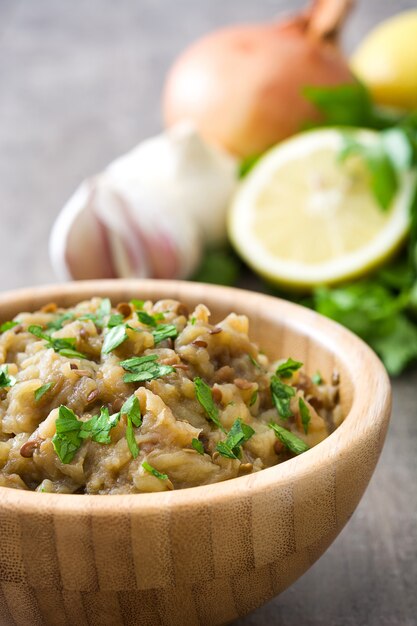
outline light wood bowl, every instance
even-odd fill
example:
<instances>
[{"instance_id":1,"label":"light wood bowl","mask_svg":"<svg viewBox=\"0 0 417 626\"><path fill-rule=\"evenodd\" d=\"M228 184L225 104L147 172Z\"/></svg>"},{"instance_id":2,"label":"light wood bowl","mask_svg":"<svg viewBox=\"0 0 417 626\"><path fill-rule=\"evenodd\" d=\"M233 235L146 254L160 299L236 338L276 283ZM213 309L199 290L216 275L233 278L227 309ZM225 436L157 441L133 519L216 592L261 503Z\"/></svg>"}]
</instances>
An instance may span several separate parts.
<instances>
[{"instance_id":1,"label":"light wood bowl","mask_svg":"<svg viewBox=\"0 0 417 626\"><path fill-rule=\"evenodd\" d=\"M192 626L196 624L221 624L245 615L285 589L317 560L340 532L357 505L372 474L382 447L390 414L390 384L384 368L373 352L349 331L311 311L276 298L240 290L186 282L121 280L81 282L5 293L0 296L0 320L5 321L21 311L34 310L52 300L65 307L94 295L109 296L115 303L132 297L156 299L167 297L178 299L192 306L200 302L207 303L217 321L231 311L246 314L250 320L250 335L272 357L292 357L303 362L308 373L319 370L328 378L336 366L341 376L341 399L347 418L326 440L304 454L272 468L218 484L171 492L132 495L98 496L36 493L0 488L0 621L2 625L106 626L124 624Z\"/></svg>"}]
</instances>

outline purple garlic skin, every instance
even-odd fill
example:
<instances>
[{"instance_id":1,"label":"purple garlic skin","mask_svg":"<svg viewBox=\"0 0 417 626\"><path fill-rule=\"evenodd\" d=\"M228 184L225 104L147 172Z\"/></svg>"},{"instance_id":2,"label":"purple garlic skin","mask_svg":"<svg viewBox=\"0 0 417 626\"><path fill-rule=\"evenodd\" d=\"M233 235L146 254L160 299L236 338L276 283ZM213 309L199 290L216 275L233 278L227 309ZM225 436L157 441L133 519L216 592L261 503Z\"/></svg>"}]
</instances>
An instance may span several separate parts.
<instances>
[{"instance_id":1,"label":"purple garlic skin","mask_svg":"<svg viewBox=\"0 0 417 626\"><path fill-rule=\"evenodd\" d=\"M182 124L167 132L142 142L130 152L114 161L100 174L82 183L61 211L54 225L50 239L50 255L53 266L60 279L82 279L128 277L176 278L181 279L189 277L198 268L205 245L222 244L226 239L226 215L228 204L237 184L237 161L204 142L189 124Z\"/></svg>"}]
</instances>

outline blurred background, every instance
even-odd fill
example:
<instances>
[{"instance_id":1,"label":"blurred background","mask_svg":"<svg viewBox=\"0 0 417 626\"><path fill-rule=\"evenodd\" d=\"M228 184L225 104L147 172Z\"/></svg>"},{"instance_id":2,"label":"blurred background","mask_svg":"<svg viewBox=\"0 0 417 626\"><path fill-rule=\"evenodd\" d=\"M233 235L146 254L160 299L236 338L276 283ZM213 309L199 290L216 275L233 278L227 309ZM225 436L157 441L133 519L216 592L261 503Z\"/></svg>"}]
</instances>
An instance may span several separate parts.
<instances>
[{"instance_id":1,"label":"blurred background","mask_svg":"<svg viewBox=\"0 0 417 626\"><path fill-rule=\"evenodd\" d=\"M306 3L301 0L177 0L173 2L153 0L0 0L0 290L52 282L56 280L48 255L48 236L55 217L82 179L98 172L116 157L162 129L160 98L165 75L173 60L186 45L207 31L231 23L269 19L278 13L294 11ZM416 420L410 418L415 412L415 377L409 374L396 381L394 413L407 414L410 420L393 422L389 441L374 480L348 527L321 560L289 590L263 608L239 622L242 626L276 624L295 626L408 626L416 623L416 525L410 514L410 503L415 508L415 491L401 494L401 488L416 472ZM371 27L381 20L402 10L417 7L413 0L359 0L343 32L343 46L348 53Z\"/></svg>"}]
</instances>

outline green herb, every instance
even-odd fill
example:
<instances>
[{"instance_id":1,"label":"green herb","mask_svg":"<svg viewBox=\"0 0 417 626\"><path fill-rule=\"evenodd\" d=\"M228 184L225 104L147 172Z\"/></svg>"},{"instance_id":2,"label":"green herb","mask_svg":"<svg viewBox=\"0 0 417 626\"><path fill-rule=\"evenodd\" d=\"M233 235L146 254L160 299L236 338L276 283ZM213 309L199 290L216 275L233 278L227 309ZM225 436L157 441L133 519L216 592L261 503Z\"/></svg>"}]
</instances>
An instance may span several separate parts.
<instances>
[{"instance_id":1,"label":"green herb","mask_svg":"<svg viewBox=\"0 0 417 626\"><path fill-rule=\"evenodd\" d=\"M61 315L60 315L53 320L47 323L47 329L51 331L53 331L60 330L63 326L65 321L74 319L75 315L71 312L67 312Z\"/></svg>"},{"instance_id":2,"label":"green herb","mask_svg":"<svg viewBox=\"0 0 417 626\"><path fill-rule=\"evenodd\" d=\"M124 320L124 319L123 315L119 314L112 314L109 318L107 325L108 328L112 328L117 326L123 324Z\"/></svg>"},{"instance_id":3,"label":"green herb","mask_svg":"<svg viewBox=\"0 0 417 626\"><path fill-rule=\"evenodd\" d=\"M320 385L324 382L323 381L322 377L319 371L317 371L311 378L312 382L316 385Z\"/></svg>"},{"instance_id":4,"label":"green herb","mask_svg":"<svg viewBox=\"0 0 417 626\"><path fill-rule=\"evenodd\" d=\"M232 250L217 249L215 250L207 250L204 255L200 267L193 276L191 280L199 282L210 283L225 285L235 285L238 279L240 266L240 262L238 258Z\"/></svg>"},{"instance_id":5,"label":"green herb","mask_svg":"<svg viewBox=\"0 0 417 626\"><path fill-rule=\"evenodd\" d=\"M196 321L196 317L194 316L193 315L190 319L190 323L191 325L195 325Z\"/></svg>"},{"instance_id":6,"label":"green herb","mask_svg":"<svg viewBox=\"0 0 417 626\"><path fill-rule=\"evenodd\" d=\"M139 357L134 357L121 362L120 365L130 373L124 375L123 380L128 383L131 382L142 382L162 377L175 371L173 367L156 362L158 355L153 354Z\"/></svg>"},{"instance_id":7,"label":"green herb","mask_svg":"<svg viewBox=\"0 0 417 626\"><path fill-rule=\"evenodd\" d=\"M106 332L102 348L102 353L107 354L121 345L128 337L124 323L119 325L115 326Z\"/></svg>"},{"instance_id":8,"label":"green herb","mask_svg":"<svg viewBox=\"0 0 417 626\"><path fill-rule=\"evenodd\" d=\"M205 411L210 420L220 429L225 433L225 430L219 419L219 411L217 407L214 402L212 395L212 391L209 385L203 381L200 377L196 377L194 380L195 391L197 400L201 405Z\"/></svg>"},{"instance_id":9,"label":"green herb","mask_svg":"<svg viewBox=\"0 0 417 626\"><path fill-rule=\"evenodd\" d=\"M178 335L178 331L175 325L171 324L161 324L152 332L155 344L160 342L169 338L176 338Z\"/></svg>"},{"instance_id":10,"label":"green herb","mask_svg":"<svg viewBox=\"0 0 417 626\"><path fill-rule=\"evenodd\" d=\"M142 424L141 415L140 405L137 397L134 393L125 401L121 408L120 413L127 416L133 422L134 426L138 427Z\"/></svg>"},{"instance_id":11,"label":"green herb","mask_svg":"<svg viewBox=\"0 0 417 626\"><path fill-rule=\"evenodd\" d=\"M295 394L295 389L292 387L283 383L277 376L273 375L271 379L270 387L272 399L280 417L284 419L287 419L293 415L290 406L291 399Z\"/></svg>"},{"instance_id":12,"label":"green herb","mask_svg":"<svg viewBox=\"0 0 417 626\"><path fill-rule=\"evenodd\" d=\"M9 387L13 387L16 383L16 379L15 377L8 374L8 365L1 365L0 368L0 388Z\"/></svg>"},{"instance_id":13,"label":"green herb","mask_svg":"<svg viewBox=\"0 0 417 626\"><path fill-rule=\"evenodd\" d=\"M300 438L288 430L282 427L275 423L272 422L267 425L274 430L275 434L280 441L292 452L297 455L301 454L309 449L309 446Z\"/></svg>"},{"instance_id":14,"label":"green herb","mask_svg":"<svg viewBox=\"0 0 417 626\"><path fill-rule=\"evenodd\" d=\"M221 455L229 458L236 459L241 458L241 446L253 436L255 432L251 426L245 424L239 417L234 423L225 440L218 443L216 449Z\"/></svg>"},{"instance_id":15,"label":"green herb","mask_svg":"<svg viewBox=\"0 0 417 626\"><path fill-rule=\"evenodd\" d=\"M385 210L389 209L396 194L398 189L398 180L395 168L385 150L382 141L375 144L368 144L358 141L345 132L344 135L344 144L339 156L340 160L344 161L353 155L361 158L369 174L369 185L374 196L381 209Z\"/></svg>"},{"instance_id":16,"label":"green herb","mask_svg":"<svg viewBox=\"0 0 417 626\"><path fill-rule=\"evenodd\" d=\"M142 463L142 467L148 472L153 475L157 478L161 480L166 480L168 479L168 475L163 473L161 473L149 464L149 463L145 461Z\"/></svg>"},{"instance_id":17,"label":"green herb","mask_svg":"<svg viewBox=\"0 0 417 626\"><path fill-rule=\"evenodd\" d=\"M294 372L298 371L302 367L303 363L295 361L291 357L278 366L275 373L280 378L291 378Z\"/></svg>"},{"instance_id":18,"label":"green herb","mask_svg":"<svg viewBox=\"0 0 417 626\"><path fill-rule=\"evenodd\" d=\"M145 312L146 311L142 311L138 310L137 313L138 318L141 323L148 326L155 327L157 326L157 322L164 319L164 314L162 313L157 313L152 315Z\"/></svg>"},{"instance_id":19,"label":"green herb","mask_svg":"<svg viewBox=\"0 0 417 626\"><path fill-rule=\"evenodd\" d=\"M258 390L255 390L252 395L250 400L249 405L250 407L254 405L256 403L258 396Z\"/></svg>"},{"instance_id":20,"label":"green herb","mask_svg":"<svg viewBox=\"0 0 417 626\"><path fill-rule=\"evenodd\" d=\"M56 420L56 434L52 437L52 442L54 449L62 463L67 464L71 462L82 444L82 439L80 433L82 422L78 420L74 412L62 404L59 408L58 417Z\"/></svg>"},{"instance_id":21,"label":"green herb","mask_svg":"<svg viewBox=\"0 0 417 626\"><path fill-rule=\"evenodd\" d=\"M308 407L302 397L300 397L299 400L299 411L305 434L307 434L308 430L308 428L311 418L310 412Z\"/></svg>"},{"instance_id":22,"label":"green herb","mask_svg":"<svg viewBox=\"0 0 417 626\"><path fill-rule=\"evenodd\" d=\"M76 453L81 446L84 439L90 438L94 441L101 444L111 444L110 431L118 422L120 418L120 412L110 416L107 408L101 408L99 415L93 416L90 420L84 421L79 420L73 411L62 404L59 408L58 417L56 421L56 433L52 440L53 446L62 463L67 464L72 461Z\"/></svg>"},{"instance_id":23,"label":"green herb","mask_svg":"<svg viewBox=\"0 0 417 626\"><path fill-rule=\"evenodd\" d=\"M204 448L203 443L199 440L195 438L193 438L191 444L194 449L201 455L204 455Z\"/></svg>"},{"instance_id":24,"label":"green herb","mask_svg":"<svg viewBox=\"0 0 417 626\"><path fill-rule=\"evenodd\" d=\"M101 328L104 326L104 318L111 315L111 302L109 298L104 298L101 302L95 313L87 313L79 317L79 320L89 320L93 321L95 325Z\"/></svg>"},{"instance_id":25,"label":"green herb","mask_svg":"<svg viewBox=\"0 0 417 626\"><path fill-rule=\"evenodd\" d=\"M38 402L54 385L54 383L46 383L34 391L34 397L36 402Z\"/></svg>"},{"instance_id":26,"label":"green herb","mask_svg":"<svg viewBox=\"0 0 417 626\"><path fill-rule=\"evenodd\" d=\"M257 360L250 354L248 354L248 356L251 362L256 368L261 369L261 367Z\"/></svg>"},{"instance_id":27,"label":"green herb","mask_svg":"<svg viewBox=\"0 0 417 626\"><path fill-rule=\"evenodd\" d=\"M18 325L19 323L15 321L11 320L12 321L7 321L1 324L0 327L0 333L6 332L8 330Z\"/></svg>"},{"instance_id":28,"label":"green herb","mask_svg":"<svg viewBox=\"0 0 417 626\"><path fill-rule=\"evenodd\" d=\"M32 325L28 327L28 331L39 339L43 339L47 342L47 347L52 349L61 355L70 358L86 358L86 356L73 348L76 344L76 338L54 338L44 332L43 331L41 326L37 325Z\"/></svg>"},{"instance_id":29,"label":"green herb","mask_svg":"<svg viewBox=\"0 0 417 626\"><path fill-rule=\"evenodd\" d=\"M136 299L131 299L130 302L134 307L137 311L138 310L142 309L145 303L145 301L144 300Z\"/></svg>"},{"instance_id":30,"label":"green herb","mask_svg":"<svg viewBox=\"0 0 417 626\"><path fill-rule=\"evenodd\" d=\"M130 451L133 458L136 459L139 453L139 448L135 438L133 427L132 419L127 415L126 420L126 438L128 445Z\"/></svg>"},{"instance_id":31,"label":"green herb","mask_svg":"<svg viewBox=\"0 0 417 626\"><path fill-rule=\"evenodd\" d=\"M253 168L257 163L261 157L261 155L256 155L254 156L246 157L240 162L239 171L238 175L240 179L245 177Z\"/></svg>"},{"instance_id":32,"label":"green herb","mask_svg":"<svg viewBox=\"0 0 417 626\"><path fill-rule=\"evenodd\" d=\"M81 423L81 427L79 435L82 439L90 438L97 443L106 444L111 444L110 430L116 426L120 419L120 413L116 413L110 416L109 411L107 407L102 407L99 415L93 416L91 419Z\"/></svg>"}]
</instances>

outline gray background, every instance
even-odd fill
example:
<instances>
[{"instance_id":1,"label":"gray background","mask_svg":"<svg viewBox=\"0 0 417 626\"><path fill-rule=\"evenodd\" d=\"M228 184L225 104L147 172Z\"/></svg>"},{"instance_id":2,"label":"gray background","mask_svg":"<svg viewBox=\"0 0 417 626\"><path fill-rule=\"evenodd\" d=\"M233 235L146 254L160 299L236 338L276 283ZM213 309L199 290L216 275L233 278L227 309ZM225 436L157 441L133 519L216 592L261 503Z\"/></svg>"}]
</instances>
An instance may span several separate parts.
<instances>
[{"instance_id":1,"label":"gray background","mask_svg":"<svg viewBox=\"0 0 417 626\"><path fill-rule=\"evenodd\" d=\"M111 159L160 129L160 96L164 75L175 55L190 41L213 27L231 22L269 18L279 12L301 6L302 2L259 0L0 0L0 290L55 281L47 252L48 234L55 215L82 178L101 170ZM405 626L417 624L416 509L417 376L415 371L394 381L394 411L387 443L373 480L350 523L326 554L291 588L264 607L237 623L241 626L279 624L283 626ZM345 48L350 51L365 32L381 18L417 5L410 0L361 0L344 33Z\"/></svg>"}]
</instances>

